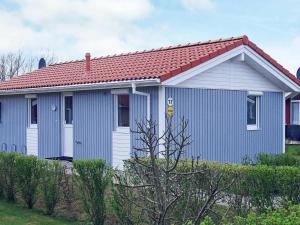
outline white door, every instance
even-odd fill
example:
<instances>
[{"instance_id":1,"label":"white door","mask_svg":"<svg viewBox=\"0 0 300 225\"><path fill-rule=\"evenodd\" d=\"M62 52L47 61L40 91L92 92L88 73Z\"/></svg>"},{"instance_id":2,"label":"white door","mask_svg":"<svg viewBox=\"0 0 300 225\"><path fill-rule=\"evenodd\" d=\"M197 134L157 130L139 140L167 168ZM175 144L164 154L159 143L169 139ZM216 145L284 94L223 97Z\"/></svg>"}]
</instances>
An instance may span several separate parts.
<instances>
[{"instance_id":1,"label":"white door","mask_svg":"<svg viewBox=\"0 0 300 225\"><path fill-rule=\"evenodd\" d=\"M62 130L63 142L62 140L63 148L63 156L68 157L73 157L73 97L71 93L65 93L64 95L63 93L62 106L62 115L63 121Z\"/></svg>"},{"instance_id":2,"label":"white door","mask_svg":"<svg viewBox=\"0 0 300 225\"><path fill-rule=\"evenodd\" d=\"M113 167L118 169L123 171L124 161L130 159L131 154L130 153L130 127L129 118L130 120L129 111L129 106L130 108L129 100L129 96L126 92L125 94L121 94L115 95L115 117L116 125L115 123L116 128L112 135L113 140L112 141L112 163Z\"/></svg>"},{"instance_id":3,"label":"white door","mask_svg":"<svg viewBox=\"0 0 300 225\"><path fill-rule=\"evenodd\" d=\"M26 137L27 155L33 155L38 156L38 125L37 127L38 121L38 113L37 106L38 102L37 101L37 97L34 95L26 96L27 99L28 97L28 126L26 132Z\"/></svg>"}]
</instances>

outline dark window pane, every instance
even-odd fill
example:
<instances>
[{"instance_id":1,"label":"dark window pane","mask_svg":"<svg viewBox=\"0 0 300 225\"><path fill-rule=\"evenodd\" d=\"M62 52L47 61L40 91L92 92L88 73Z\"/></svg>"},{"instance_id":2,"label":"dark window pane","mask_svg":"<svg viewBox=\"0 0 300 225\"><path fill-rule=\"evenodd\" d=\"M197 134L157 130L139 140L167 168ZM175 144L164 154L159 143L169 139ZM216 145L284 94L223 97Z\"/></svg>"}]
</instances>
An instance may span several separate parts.
<instances>
[{"instance_id":1,"label":"dark window pane","mask_svg":"<svg viewBox=\"0 0 300 225\"><path fill-rule=\"evenodd\" d=\"M118 95L118 126L121 127L129 127L129 95Z\"/></svg>"},{"instance_id":2,"label":"dark window pane","mask_svg":"<svg viewBox=\"0 0 300 225\"><path fill-rule=\"evenodd\" d=\"M37 98L33 98L29 100L31 100L31 124L37 124Z\"/></svg>"},{"instance_id":3,"label":"dark window pane","mask_svg":"<svg viewBox=\"0 0 300 225\"><path fill-rule=\"evenodd\" d=\"M257 115L256 114L256 110L257 104L256 106L257 97L255 96L247 96L247 124L250 125L255 125L257 124L256 119Z\"/></svg>"},{"instance_id":4,"label":"dark window pane","mask_svg":"<svg viewBox=\"0 0 300 225\"><path fill-rule=\"evenodd\" d=\"M66 124L72 124L73 120L73 103L72 99L73 100L72 96L65 96L65 120Z\"/></svg>"}]
</instances>

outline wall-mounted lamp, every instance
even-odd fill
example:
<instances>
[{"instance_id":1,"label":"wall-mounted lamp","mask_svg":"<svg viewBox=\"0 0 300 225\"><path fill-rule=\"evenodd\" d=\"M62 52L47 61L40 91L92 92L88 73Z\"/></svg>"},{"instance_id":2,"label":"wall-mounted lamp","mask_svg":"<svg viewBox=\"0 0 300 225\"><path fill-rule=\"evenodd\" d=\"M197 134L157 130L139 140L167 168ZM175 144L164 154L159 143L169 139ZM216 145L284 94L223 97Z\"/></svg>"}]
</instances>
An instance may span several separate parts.
<instances>
[{"instance_id":1,"label":"wall-mounted lamp","mask_svg":"<svg viewBox=\"0 0 300 225\"><path fill-rule=\"evenodd\" d=\"M56 111L57 107L56 105L52 104L51 107L51 111Z\"/></svg>"}]
</instances>

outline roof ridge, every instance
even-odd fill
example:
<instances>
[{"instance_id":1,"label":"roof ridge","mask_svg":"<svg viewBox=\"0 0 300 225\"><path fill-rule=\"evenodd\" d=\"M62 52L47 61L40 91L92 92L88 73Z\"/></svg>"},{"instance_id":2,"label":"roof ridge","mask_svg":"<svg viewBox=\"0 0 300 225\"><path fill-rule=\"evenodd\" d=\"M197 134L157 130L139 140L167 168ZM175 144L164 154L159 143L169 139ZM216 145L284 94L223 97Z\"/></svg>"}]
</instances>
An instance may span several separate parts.
<instances>
[{"instance_id":1,"label":"roof ridge","mask_svg":"<svg viewBox=\"0 0 300 225\"><path fill-rule=\"evenodd\" d=\"M137 51L133 52L122 53L118 54L108 55L97 57L92 58L91 60L105 59L110 58L125 56L132 55L147 53L162 51L176 49L182 48L195 46L197 45L212 44L222 42L237 40L241 39L245 42L248 42L248 38L246 35L242 35L242 36L231 37L227 38L211 39L206 41L200 42L202 41L191 43L181 44L173 45L166 47L153 48L153 49ZM83 62L86 60L84 59L78 60L72 60L51 64L48 66L53 66L71 63L79 62Z\"/></svg>"}]
</instances>

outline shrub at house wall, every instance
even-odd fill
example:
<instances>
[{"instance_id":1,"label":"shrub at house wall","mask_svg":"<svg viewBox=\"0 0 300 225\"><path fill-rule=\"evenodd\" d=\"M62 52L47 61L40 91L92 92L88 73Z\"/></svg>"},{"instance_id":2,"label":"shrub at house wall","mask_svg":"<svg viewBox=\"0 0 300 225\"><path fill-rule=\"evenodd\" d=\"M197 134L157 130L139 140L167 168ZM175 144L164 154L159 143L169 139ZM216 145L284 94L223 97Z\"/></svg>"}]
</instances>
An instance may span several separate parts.
<instances>
[{"instance_id":1,"label":"shrub at house wall","mask_svg":"<svg viewBox=\"0 0 300 225\"><path fill-rule=\"evenodd\" d=\"M92 224L96 225L100 225L104 224L106 213L105 196L105 192L111 183L112 177L112 171L110 167L102 160L75 160L74 163L74 169L73 174L79 191L79 195L81 199L84 208L89 217Z\"/></svg>"},{"instance_id":2,"label":"shrub at house wall","mask_svg":"<svg viewBox=\"0 0 300 225\"><path fill-rule=\"evenodd\" d=\"M220 222L216 223L209 217L208 217L200 224L203 225L214 225L218 224L229 225L289 225L300 224L300 205L291 205L287 208L279 208L275 210L268 209L265 213L261 214L260 214L253 212L249 213L246 217L236 217L230 222ZM188 224L191 225L193 224Z\"/></svg>"},{"instance_id":3,"label":"shrub at house wall","mask_svg":"<svg viewBox=\"0 0 300 225\"><path fill-rule=\"evenodd\" d=\"M0 175L1 185L3 190L3 194L6 200L11 201L15 201L16 197L16 158L18 154L14 153L10 153L0 152Z\"/></svg>"},{"instance_id":4,"label":"shrub at house wall","mask_svg":"<svg viewBox=\"0 0 300 225\"><path fill-rule=\"evenodd\" d=\"M258 214L265 213L268 208L286 207L290 201L294 204L300 204L300 167L278 166L277 167L262 165L248 165L222 164L215 162L200 162L193 165L193 171L201 171L203 172L191 174L187 179L177 179L175 184L171 185L182 190L180 200L172 206L168 215L175 221L180 221L184 223L188 221L192 221L197 213L197 209L205 209L204 205L208 202L207 196L211 196L212 192L216 191L220 193L215 195L212 202L225 203L227 209L222 210L220 206L214 205L211 207L207 207L212 213L208 213L213 219L217 221L224 217L232 218L237 215L244 217L252 211L256 211ZM135 197L136 189L128 194L129 190L127 188L127 198L132 201L125 201L121 198L125 190L118 188L117 197L115 202L118 216L123 223L134 220L133 224L141 218L139 214L144 215L141 208L137 210L129 210L134 209L136 196ZM187 160L183 160L186 162L178 164L177 171L184 174L192 170L192 163ZM134 168L130 168L126 171L130 176L134 176ZM145 198L145 207L148 201ZM147 185L147 180L142 181ZM122 208L126 203L126 207Z\"/></svg>"},{"instance_id":5,"label":"shrub at house wall","mask_svg":"<svg viewBox=\"0 0 300 225\"><path fill-rule=\"evenodd\" d=\"M44 161L42 168L41 175L41 180L40 187L41 185L42 194L46 209L46 215L50 215L54 213L55 206L56 206L60 198L61 192L61 188L63 173L63 169L60 163L56 161Z\"/></svg>"},{"instance_id":6,"label":"shrub at house wall","mask_svg":"<svg viewBox=\"0 0 300 225\"><path fill-rule=\"evenodd\" d=\"M259 153L255 158L256 163L259 164L271 166L300 166L300 160L296 158L291 154L275 154Z\"/></svg>"},{"instance_id":7,"label":"shrub at house wall","mask_svg":"<svg viewBox=\"0 0 300 225\"><path fill-rule=\"evenodd\" d=\"M41 173L42 161L37 158L38 157L32 156L28 156L18 155L16 158L16 171L18 188L24 201L29 209L32 209L37 199L37 195L38 187L40 183Z\"/></svg>"}]
</instances>

